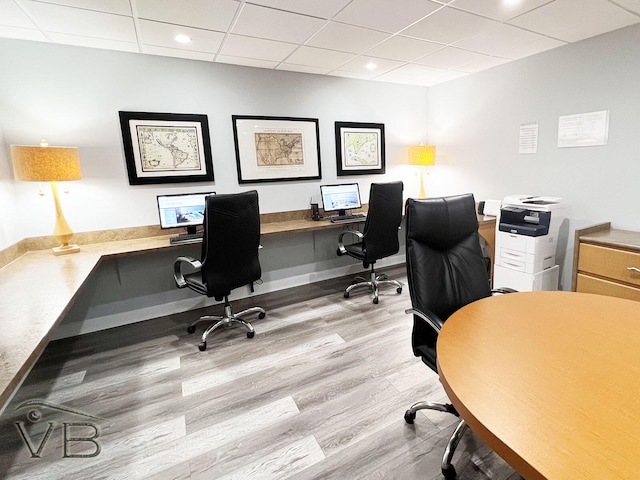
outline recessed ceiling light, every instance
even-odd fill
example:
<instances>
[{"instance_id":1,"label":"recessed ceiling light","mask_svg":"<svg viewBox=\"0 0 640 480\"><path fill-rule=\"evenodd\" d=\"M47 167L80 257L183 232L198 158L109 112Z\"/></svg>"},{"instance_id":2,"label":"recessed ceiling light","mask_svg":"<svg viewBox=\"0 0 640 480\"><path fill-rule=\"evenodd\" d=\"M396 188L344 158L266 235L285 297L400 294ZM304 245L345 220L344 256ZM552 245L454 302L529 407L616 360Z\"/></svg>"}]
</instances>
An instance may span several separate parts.
<instances>
[{"instance_id":1,"label":"recessed ceiling light","mask_svg":"<svg viewBox=\"0 0 640 480\"><path fill-rule=\"evenodd\" d=\"M174 40L180 43L189 43L191 42L191 38L189 36L182 34L177 34Z\"/></svg>"},{"instance_id":2,"label":"recessed ceiling light","mask_svg":"<svg viewBox=\"0 0 640 480\"><path fill-rule=\"evenodd\" d=\"M367 63L366 66L367 70L373 71L374 70L378 67L377 66L375 63Z\"/></svg>"}]
</instances>

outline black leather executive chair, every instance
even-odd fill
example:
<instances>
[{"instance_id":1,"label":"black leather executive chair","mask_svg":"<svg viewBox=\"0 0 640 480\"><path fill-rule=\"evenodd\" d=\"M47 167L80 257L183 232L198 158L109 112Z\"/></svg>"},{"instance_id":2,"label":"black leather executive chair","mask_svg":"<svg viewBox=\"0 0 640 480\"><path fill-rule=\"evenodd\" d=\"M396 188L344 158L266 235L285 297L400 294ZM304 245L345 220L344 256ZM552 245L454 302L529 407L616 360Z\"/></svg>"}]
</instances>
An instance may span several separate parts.
<instances>
[{"instance_id":1,"label":"black leather executive chair","mask_svg":"<svg viewBox=\"0 0 640 480\"><path fill-rule=\"evenodd\" d=\"M212 297L219 301L224 300L224 315L206 315L193 322L188 328L188 333L194 333L196 324L202 321L214 321L204 332L198 348L202 351L206 350L206 341L209 334L219 327L242 325L247 329L247 337L252 338L255 332L251 324L240 317L256 313L261 320L266 314L262 307L253 307L237 313L233 313L228 297L232 289L251 284L262 277L258 254L260 235L260 219L257 190L247 192L236 194L210 195L206 200L201 261L188 257L178 257L174 264L174 278L178 288L188 287L198 293ZM192 273L182 273L182 267L189 264Z\"/></svg>"},{"instance_id":2,"label":"black leather executive chair","mask_svg":"<svg viewBox=\"0 0 640 480\"><path fill-rule=\"evenodd\" d=\"M406 259L407 277L412 307L405 312L413 314L412 346L414 354L420 357L427 366L437 373L436 345L439 332L447 318L460 308L476 300L498 293L509 293L511 289L491 290L486 266L480 244L474 198L472 194L422 200L408 199L406 203ZM455 449L468 426L461 420L450 438L444 453L441 466L445 479L454 479L457 473L451 462ZM406 411L404 418L407 423L413 424L418 410L427 409L447 412L460 417L453 405L428 402L417 402Z\"/></svg>"},{"instance_id":3,"label":"black leather executive chair","mask_svg":"<svg viewBox=\"0 0 640 480\"><path fill-rule=\"evenodd\" d=\"M396 287L397 293L402 293L402 282L388 279L385 274L377 275L374 270L374 265L377 260L393 255L399 251L398 231L402 218L402 201L403 183L399 181L387 183L371 183L368 210L363 232L355 230L345 230L339 235L337 256L348 255L363 262L364 268L371 268L369 280L361 276L355 277L351 285L347 287L344 293L344 298L349 298L351 291L356 288L367 287L373 292L373 304L379 304L378 291L380 285L392 285ZM359 241L355 243L344 245L343 238L348 234L357 236Z\"/></svg>"}]
</instances>

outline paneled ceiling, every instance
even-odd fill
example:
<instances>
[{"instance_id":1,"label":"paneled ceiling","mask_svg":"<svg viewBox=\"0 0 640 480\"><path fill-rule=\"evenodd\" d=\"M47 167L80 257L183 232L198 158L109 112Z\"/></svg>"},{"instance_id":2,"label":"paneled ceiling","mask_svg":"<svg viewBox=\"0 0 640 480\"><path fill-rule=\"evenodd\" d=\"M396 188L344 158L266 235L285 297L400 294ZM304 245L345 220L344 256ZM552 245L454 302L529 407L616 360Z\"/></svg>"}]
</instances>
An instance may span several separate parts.
<instances>
[{"instance_id":1,"label":"paneled ceiling","mask_svg":"<svg viewBox=\"0 0 640 480\"><path fill-rule=\"evenodd\" d=\"M0 0L0 37L64 44L274 69L415 85L429 86L640 22L640 0ZM179 34L187 38L186 44L176 40Z\"/></svg>"}]
</instances>

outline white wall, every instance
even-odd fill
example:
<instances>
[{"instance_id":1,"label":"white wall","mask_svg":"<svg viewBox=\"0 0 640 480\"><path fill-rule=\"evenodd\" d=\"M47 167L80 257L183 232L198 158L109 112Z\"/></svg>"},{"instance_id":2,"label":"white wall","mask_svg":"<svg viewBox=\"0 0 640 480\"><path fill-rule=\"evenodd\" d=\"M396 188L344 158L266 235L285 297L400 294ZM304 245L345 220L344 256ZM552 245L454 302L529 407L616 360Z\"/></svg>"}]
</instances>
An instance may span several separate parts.
<instances>
[{"instance_id":1,"label":"white wall","mask_svg":"<svg viewBox=\"0 0 640 480\"><path fill-rule=\"evenodd\" d=\"M45 137L51 145L78 146L84 179L69 184L70 193L61 197L65 217L76 232L158 224L155 200L156 194L211 189L211 184L180 184L145 186L130 186L127 179L118 114L118 110L207 114L211 135L215 180L214 190L223 193L256 188L259 192L261 213L309 208L310 196L319 194L320 181L314 181L238 186L231 114L319 118L323 183L358 180L366 201L370 182L405 178L410 183L418 180L406 162L407 146L426 140L426 88L259 69L179 59L23 41L0 39L0 124L6 145L0 157L8 156L9 144L36 144ZM334 121L380 122L385 124L387 151L387 175L336 177ZM18 181L15 185L17 203L21 212L19 238L51 234L54 222L52 201L47 184L45 198L37 195L38 185ZM16 236L11 236L5 241L0 236L0 249L9 245Z\"/></svg>"},{"instance_id":2,"label":"white wall","mask_svg":"<svg viewBox=\"0 0 640 480\"><path fill-rule=\"evenodd\" d=\"M473 191L478 199L500 199L509 194L551 195L566 198L570 227L566 230L567 250L559 252L564 260L562 279L562 289L569 289L573 246L573 229L609 220L615 228L640 230L638 207L640 171L639 149L640 109L640 25L624 29L553 50L467 77L430 88L428 93L429 141L437 145L439 174L448 181L431 185L431 192L436 195L454 193L449 186L456 185L456 191ZM557 148L558 116L601 110L610 110L609 138L606 146L572 148ZM528 123L539 123L538 154L518 155L519 126Z\"/></svg>"},{"instance_id":3,"label":"white wall","mask_svg":"<svg viewBox=\"0 0 640 480\"><path fill-rule=\"evenodd\" d=\"M4 145L2 139L2 130L0 126L0 220L0 248L14 244L22 238L19 233L19 229L17 221L18 212L16 208L17 200L14 185L11 163L8 149ZM2 107L2 103L0 103L0 110Z\"/></svg>"}]
</instances>

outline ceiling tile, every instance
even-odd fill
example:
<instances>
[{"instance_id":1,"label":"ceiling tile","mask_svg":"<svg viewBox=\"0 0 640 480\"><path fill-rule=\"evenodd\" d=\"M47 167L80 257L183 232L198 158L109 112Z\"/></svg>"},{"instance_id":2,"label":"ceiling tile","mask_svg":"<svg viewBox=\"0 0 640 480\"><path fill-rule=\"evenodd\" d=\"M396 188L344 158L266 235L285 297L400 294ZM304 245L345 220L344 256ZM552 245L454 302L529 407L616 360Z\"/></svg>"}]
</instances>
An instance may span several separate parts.
<instances>
[{"instance_id":1,"label":"ceiling tile","mask_svg":"<svg viewBox=\"0 0 640 480\"><path fill-rule=\"evenodd\" d=\"M365 52L366 54L378 57L402 61L411 61L438 50L444 47L444 45L417 39L395 35L386 40L382 43Z\"/></svg>"},{"instance_id":2,"label":"ceiling tile","mask_svg":"<svg viewBox=\"0 0 640 480\"><path fill-rule=\"evenodd\" d=\"M340 70L335 70L329 73L329 75L340 77L344 77L363 80L372 80L376 74L371 73L355 72Z\"/></svg>"},{"instance_id":3,"label":"ceiling tile","mask_svg":"<svg viewBox=\"0 0 640 480\"><path fill-rule=\"evenodd\" d=\"M640 0L615 0L615 3L624 8L630 11L639 15L640 15Z\"/></svg>"},{"instance_id":4,"label":"ceiling tile","mask_svg":"<svg viewBox=\"0 0 640 480\"><path fill-rule=\"evenodd\" d=\"M259 6L245 5L233 29L235 34L269 39L294 43L300 43L304 42L321 28L327 22L317 18L281 11Z\"/></svg>"},{"instance_id":5,"label":"ceiling tile","mask_svg":"<svg viewBox=\"0 0 640 480\"><path fill-rule=\"evenodd\" d=\"M287 56L286 62L295 64L330 69L334 69L344 64L355 57L353 54L306 46L301 46L288 57Z\"/></svg>"},{"instance_id":6,"label":"ceiling tile","mask_svg":"<svg viewBox=\"0 0 640 480\"><path fill-rule=\"evenodd\" d=\"M445 7L409 28L401 33L406 36L410 36L441 43L450 44L457 42L463 39L477 34L496 23L495 21L486 19L472 14L453 9L449 7Z\"/></svg>"},{"instance_id":7,"label":"ceiling tile","mask_svg":"<svg viewBox=\"0 0 640 480\"><path fill-rule=\"evenodd\" d=\"M132 18L114 14L102 13L69 7L37 2L29 0L23 0L23 4L33 17L37 23L44 31L91 37L103 38L128 42L137 42L134 25Z\"/></svg>"},{"instance_id":8,"label":"ceiling tile","mask_svg":"<svg viewBox=\"0 0 640 480\"><path fill-rule=\"evenodd\" d=\"M421 58L413 62L418 64L448 69L451 68L455 69L469 63L482 60L488 56L482 54L453 47L445 47L445 48Z\"/></svg>"},{"instance_id":9,"label":"ceiling tile","mask_svg":"<svg viewBox=\"0 0 640 480\"><path fill-rule=\"evenodd\" d=\"M129 0L40 0L41 2L74 7L82 9L114 14L131 16L132 13Z\"/></svg>"},{"instance_id":10,"label":"ceiling tile","mask_svg":"<svg viewBox=\"0 0 640 480\"><path fill-rule=\"evenodd\" d=\"M442 5L426 0L353 0L346 8L336 15L334 20L363 27L394 33L420 20L427 15L442 7Z\"/></svg>"},{"instance_id":11,"label":"ceiling tile","mask_svg":"<svg viewBox=\"0 0 640 480\"><path fill-rule=\"evenodd\" d=\"M522 0L516 1L494 0L456 0L450 5L456 8L487 17L500 21L505 21L532 10L553 0Z\"/></svg>"},{"instance_id":12,"label":"ceiling tile","mask_svg":"<svg viewBox=\"0 0 640 480\"><path fill-rule=\"evenodd\" d=\"M56 43L86 47L139 53L139 45L135 42L129 42L91 37L80 36L57 33L49 33L48 35L51 41Z\"/></svg>"},{"instance_id":13,"label":"ceiling tile","mask_svg":"<svg viewBox=\"0 0 640 480\"><path fill-rule=\"evenodd\" d=\"M375 77L374 80L387 82L420 85L427 85L428 78L447 71L445 70L433 67L414 64L407 64L387 73Z\"/></svg>"},{"instance_id":14,"label":"ceiling tile","mask_svg":"<svg viewBox=\"0 0 640 480\"><path fill-rule=\"evenodd\" d=\"M224 37L223 33L200 29L186 27L170 24L146 20L139 20L140 36L146 53L148 46L153 46L184 50L214 53L218 51ZM175 37L179 34L184 34L191 38L191 42L184 44L176 42Z\"/></svg>"},{"instance_id":15,"label":"ceiling tile","mask_svg":"<svg viewBox=\"0 0 640 480\"><path fill-rule=\"evenodd\" d=\"M248 58L238 57L223 55L218 55L216 58L216 62L221 63L233 64L237 65L253 67L258 68L273 69L277 66L279 62L252 59Z\"/></svg>"},{"instance_id":16,"label":"ceiling tile","mask_svg":"<svg viewBox=\"0 0 640 480\"><path fill-rule=\"evenodd\" d=\"M330 19L349 3L351 0L265 0L249 0L247 3L267 6L279 9L318 17L326 19Z\"/></svg>"},{"instance_id":17,"label":"ceiling tile","mask_svg":"<svg viewBox=\"0 0 640 480\"><path fill-rule=\"evenodd\" d=\"M510 25L495 23L478 34L455 43L455 46L490 55L494 55L506 57L508 52L518 46L528 44L546 37L541 35L518 28Z\"/></svg>"},{"instance_id":18,"label":"ceiling tile","mask_svg":"<svg viewBox=\"0 0 640 480\"><path fill-rule=\"evenodd\" d=\"M291 63L281 63L276 69L280 70L293 71L302 73L319 74L327 74L331 69L304 65L299 65Z\"/></svg>"},{"instance_id":19,"label":"ceiling tile","mask_svg":"<svg viewBox=\"0 0 640 480\"><path fill-rule=\"evenodd\" d=\"M234 35L230 35L225 39L220 55L257 59L276 62L281 62L298 47L294 44L284 43L275 41Z\"/></svg>"},{"instance_id":20,"label":"ceiling tile","mask_svg":"<svg viewBox=\"0 0 640 480\"><path fill-rule=\"evenodd\" d=\"M147 19L176 24L220 31L224 32L228 29L239 7L239 3L232 0L190 0L186 2L182 0L135 0L139 18Z\"/></svg>"},{"instance_id":21,"label":"ceiling tile","mask_svg":"<svg viewBox=\"0 0 640 480\"><path fill-rule=\"evenodd\" d=\"M309 45L341 51L355 53L361 53L388 38L388 34L372 30L343 24L331 22L306 43Z\"/></svg>"},{"instance_id":22,"label":"ceiling tile","mask_svg":"<svg viewBox=\"0 0 640 480\"><path fill-rule=\"evenodd\" d=\"M0 0L0 25L35 29L36 27L26 14L17 6L13 0Z\"/></svg>"},{"instance_id":23,"label":"ceiling tile","mask_svg":"<svg viewBox=\"0 0 640 480\"><path fill-rule=\"evenodd\" d=\"M553 2L545 5L540 8L509 21L509 23L553 37L564 41L573 42L640 22L640 17L629 12L605 0L590 0L586 2L582 0L556 0Z\"/></svg>"},{"instance_id":24,"label":"ceiling tile","mask_svg":"<svg viewBox=\"0 0 640 480\"><path fill-rule=\"evenodd\" d=\"M340 71L348 71L365 74L379 75L404 65L404 63L392 60L385 59L366 56L359 56L340 67ZM370 70L366 67L373 64L375 68Z\"/></svg>"},{"instance_id":25,"label":"ceiling tile","mask_svg":"<svg viewBox=\"0 0 640 480\"><path fill-rule=\"evenodd\" d=\"M514 45L505 48L503 56L509 59L518 59L546 51L566 44L565 42L546 37L540 37L540 38L530 43L519 45Z\"/></svg>"},{"instance_id":26,"label":"ceiling tile","mask_svg":"<svg viewBox=\"0 0 640 480\"><path fill-rule=\"evenodd\" d=\"M465 72L473 73L507 63L511 60L503 58L498 57L484 56L484 58L474 62L465 65L458 68L458 70Z\"/></svg>"},{"instance_id":27,"label":"ceiling tile","mask_svg":"<svg viewBox=\"0 0 640 480\"><path fill-rule=\"evenodd\" d=\"M39 31L34 29L30 29L0 25L0 37L4 37L23 40L42 41L48 41L44 34Z\"/></svg>"},{"instance_id":28,"label":"ceiling tile","mask_svg":"<svg viewBox=\"0 0 640 480\"><path fill-rule=\"evenodd\" d=\"M214 55L213 53L194 51L156 46L148 46L144 45L144 53L155 55L166 56L195 60L206 61L213 61Z\"/></svg>"}]
</instances>

